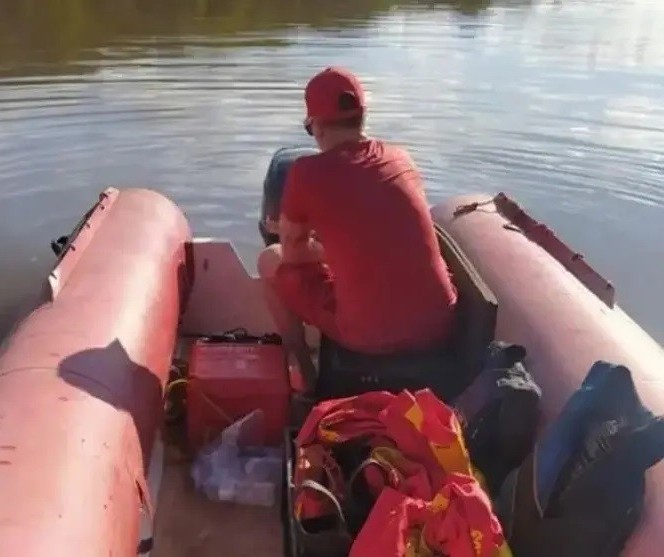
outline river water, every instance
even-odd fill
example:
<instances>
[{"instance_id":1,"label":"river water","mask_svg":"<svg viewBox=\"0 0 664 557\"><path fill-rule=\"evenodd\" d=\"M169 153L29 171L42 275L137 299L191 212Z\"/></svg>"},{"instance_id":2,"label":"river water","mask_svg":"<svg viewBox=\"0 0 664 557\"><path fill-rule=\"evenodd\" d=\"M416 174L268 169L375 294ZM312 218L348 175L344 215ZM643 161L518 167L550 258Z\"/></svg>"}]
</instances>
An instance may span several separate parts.
<instances>
[{"instance_id":1,"label":"river water","mask_svg":"<svg viewBox=\"0 0 664 557\"><path fill-rule=\"evenodd\" d=\"M425 175L431 203L460 192L507 192L555 230L617 286L618 302L660 342L664 341L664 247L657 234L664 232L664 3L660 0L483 0L433 1L347 0L0 0L0 328L14 320L19 301L38 286L52 261L49 239L67 232L105 186L150 186L163 192L183 206L196 234L232 238L250 269L260 244L256 227L263 175L272 153L281 145L309 143L302 130L302 87L313 73L329 64L347 65L362 77L370 96L369 132L407 146Z\"/></svg>"}]
</instances>

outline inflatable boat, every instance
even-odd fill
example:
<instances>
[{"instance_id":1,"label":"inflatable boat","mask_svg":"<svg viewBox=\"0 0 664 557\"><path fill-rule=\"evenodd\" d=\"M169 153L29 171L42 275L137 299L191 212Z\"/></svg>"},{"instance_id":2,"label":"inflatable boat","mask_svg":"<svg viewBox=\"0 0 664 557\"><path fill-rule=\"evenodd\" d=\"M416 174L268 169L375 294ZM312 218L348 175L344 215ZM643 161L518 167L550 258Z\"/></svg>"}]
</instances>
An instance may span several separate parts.
<instances>
[{"instance_id":1,"label":"inflatable boat","mask_svg":"<svg viewBox=\"0 0 664 557\"><path fill-rule=\"evenodd\" d=\"M263 301L259 279L248 273L229 241L193 237L180 209L161 194L147 189L106 189L70 234L53 243L59 258L45 281L40 304L17 325L2 347L0 367L0 555L28 557L133 557L138 554L165 557L192 555L283 556L283 527L276 509L213 503L193 490L189 476L189 459L162 433L165 388L175 361L185 359L191 340L240 327L257 333L276 330ZM457 342L469 366L475 365L479 348L495 337L527 348L527 367L542 388L543 426L553 420L597 359L629 366L642 399L656 414L664 413L664 350L617 305L614 287L543 225L536 222L506 195L454 197L432 208L442 250L457 279L462 326ZM644 514L625 551L628 557L652 557L664 544L664 464L649 470ZM264 225L266 216L276 212L286 164L307 150L281 150L268 169L260 228L265 244L274 241Z\"/></svg>"}]
</instances>

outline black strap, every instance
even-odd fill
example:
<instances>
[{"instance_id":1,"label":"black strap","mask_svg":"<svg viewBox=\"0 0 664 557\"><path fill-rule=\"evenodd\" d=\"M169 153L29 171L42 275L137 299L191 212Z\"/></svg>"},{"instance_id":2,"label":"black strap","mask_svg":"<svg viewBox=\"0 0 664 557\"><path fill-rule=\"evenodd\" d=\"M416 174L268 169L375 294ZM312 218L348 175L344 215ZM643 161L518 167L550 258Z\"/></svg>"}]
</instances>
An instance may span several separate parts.
<instances>
[{"instance_id":1,"label":"black strap","mask_svg":"<svg viewBox=\"0 0 664 557\"><path fill-rule=\"evenodd\" d=\"M141 539L138 545L137 552L138 555L143 555L152 551L154 547L154 542L153 537L148 537L150 538Z\"/></svg>"},{"instance_id":2,"label":"black strap","mask_svg":"<svg viewBox=\"0 0 664 557\"><path fill-rule=\"evenodd\" d=\"M190 333L181 336L184 338L195 338L202 342L211 344L218 343L243 343L252 344L250 343L281 345L283 340L280 335L273 333L266 333L262 335L256 335L250 334L246 328L242 327L239 327L216 334L208 334Z\"/></svg>"}]
</instances>

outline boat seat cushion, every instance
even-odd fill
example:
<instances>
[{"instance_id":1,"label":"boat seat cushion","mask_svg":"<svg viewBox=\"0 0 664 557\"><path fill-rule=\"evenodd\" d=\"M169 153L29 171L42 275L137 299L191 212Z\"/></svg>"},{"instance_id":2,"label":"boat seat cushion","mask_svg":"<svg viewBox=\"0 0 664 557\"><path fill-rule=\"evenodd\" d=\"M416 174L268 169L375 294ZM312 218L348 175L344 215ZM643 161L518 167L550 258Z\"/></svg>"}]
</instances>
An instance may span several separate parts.
<instances>
[{"instance_id":1,"label":"boat seat cushion","mask_svg":"<svg viewBox=\"0 0 664 557\"><path fill-rule=\"evenodd\" d=\"M395 394L405 389L413 391L429 387L443 400L451 400L463 390L465 382L458 372L458 367L446 346L425 352L382 355L372 355L359 353L345 348L324 335L321 339L319 374L316 389L316 396L320 400L357 395L365 392L386 390Z\"/></svg>"}]
</instances>

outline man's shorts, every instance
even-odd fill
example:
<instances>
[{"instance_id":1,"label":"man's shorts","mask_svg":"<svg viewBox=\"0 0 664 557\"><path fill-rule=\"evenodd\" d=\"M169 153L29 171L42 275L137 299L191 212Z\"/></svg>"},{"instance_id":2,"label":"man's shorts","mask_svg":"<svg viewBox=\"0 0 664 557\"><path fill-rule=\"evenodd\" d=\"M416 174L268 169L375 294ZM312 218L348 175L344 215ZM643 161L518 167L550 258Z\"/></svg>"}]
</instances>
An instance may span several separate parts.
<instances>
[{"instance_id":1,"label":"man's shorts","mask_svg":"<svg viewBox=\"0 0 664 557\"><path fill-rule=\"evenodd\" d=\"M338 338L339 329L336 318L336 305L334 293L334 282L329 267L321 262L312 262L299 264L283 263L278 267L274 279L275 289L286 307L306 323L316 327L324 334L332 338Z\"/></svg>"}]
</instances>

